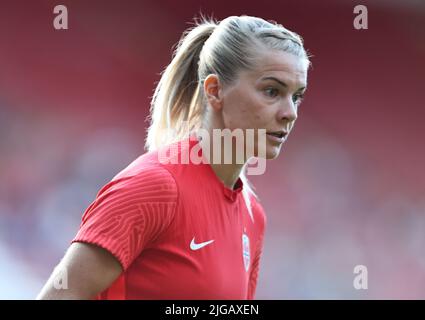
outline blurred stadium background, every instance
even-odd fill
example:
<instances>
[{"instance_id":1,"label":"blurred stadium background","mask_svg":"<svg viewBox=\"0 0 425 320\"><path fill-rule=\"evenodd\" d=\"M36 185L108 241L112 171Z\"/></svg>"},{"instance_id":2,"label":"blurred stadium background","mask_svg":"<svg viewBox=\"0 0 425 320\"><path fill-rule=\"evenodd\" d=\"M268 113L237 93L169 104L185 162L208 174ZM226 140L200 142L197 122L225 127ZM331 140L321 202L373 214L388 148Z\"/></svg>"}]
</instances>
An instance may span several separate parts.
<instances>
[{"instance_id":1,"label":"blurred stadium background","mask_svg":"<svg viewBox=\"0 0 425 320\"><path fill-rule=\"evenodd\" d=\"M0 0L0 299L30 299L34 298L65 251L78 228L82 214L94 198L98 190L130 162L142 153L149 99L160 72L169 62L172 47L198 11L221 19L229 15L247 14L275 20L303 36L306 46L313 55L306 99L300 110L297 126L278 159L268 163L266 174L251 178L269 217L257 295L257 299L412 299L425 298L425 125L425 1L352 1L348 0L298 1L124 1L76 0L46 1ZM53 30L53 7L58 4L66 5L69 13L69 31ZM358 3L368 7L369 30L353 29L353 9ZM369 290L355 290L353 268L360 264L368 266Z\"/></svg>"}]
</instances>

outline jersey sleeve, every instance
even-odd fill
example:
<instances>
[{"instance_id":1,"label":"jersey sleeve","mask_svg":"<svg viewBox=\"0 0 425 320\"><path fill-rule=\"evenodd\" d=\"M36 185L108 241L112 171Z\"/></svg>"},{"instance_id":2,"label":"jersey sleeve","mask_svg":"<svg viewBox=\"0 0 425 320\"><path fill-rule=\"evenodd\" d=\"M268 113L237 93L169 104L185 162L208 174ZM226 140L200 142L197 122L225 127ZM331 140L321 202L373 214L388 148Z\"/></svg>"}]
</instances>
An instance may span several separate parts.
<instances>
[{"instance_id":1,"label":"jersey sleeve","mask_svg":"<svg viewBox=\"0 0 425 320\"><path fill-rule=\"evenodd\" d=\"M177 204L178 192L175 180L165 168L157 166L144 169L135 176L120 178L105 185L99 192L95 200L85 211L82 220L78 233L71 242L81 242L93 244L102 247L116 257L125 271L144 249L166 230L173 220Z\"/></svg>"},{"instance_id":2,"label":"jersey sleeve","mask_svg":"<svg viewBox=\"0 0 425 320\"><path fill-rule=\"evenodd\" d=\"M260 262L262 254L264 242L264 237L267 218L261 205L257 201L254 205L253 210L255 221L257 221L257 232L258 236L255 247L254 252L254 256L249 277L248 290L248 295L247 299L251 300L255 299L256 290L257 286L260 267Z\"/></svg>"}]
</instances>

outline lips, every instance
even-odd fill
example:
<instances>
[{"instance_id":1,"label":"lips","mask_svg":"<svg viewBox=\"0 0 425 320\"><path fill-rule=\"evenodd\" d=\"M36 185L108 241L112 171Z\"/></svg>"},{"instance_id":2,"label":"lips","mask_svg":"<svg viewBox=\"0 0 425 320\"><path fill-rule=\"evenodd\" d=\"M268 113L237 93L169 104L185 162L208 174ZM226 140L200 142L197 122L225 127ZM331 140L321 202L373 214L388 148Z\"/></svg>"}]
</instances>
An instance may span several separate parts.
<instances>
[{"instance_id":1,"label":"lips","mask_svg":"<svg viewBox=\"0 0 425 320\"><path fill-rule=\"evenodd\" d=\"M287 132L282 130L281 131L267 132L265 132L269 135L274 136L281 139L285 137L287 134Z\"/></svg>"}]
</instances>

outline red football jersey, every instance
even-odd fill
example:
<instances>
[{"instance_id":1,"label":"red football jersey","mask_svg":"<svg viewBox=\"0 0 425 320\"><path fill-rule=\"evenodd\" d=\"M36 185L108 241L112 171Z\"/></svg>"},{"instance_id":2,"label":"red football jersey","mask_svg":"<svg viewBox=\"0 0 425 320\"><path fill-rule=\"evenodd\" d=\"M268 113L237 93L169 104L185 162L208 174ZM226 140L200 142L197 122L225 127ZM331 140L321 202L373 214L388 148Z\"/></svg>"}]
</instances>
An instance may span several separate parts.
<instances>
[{"instance_id":1,"label":"red football jersey","mask_svg":"<svg viewBox=\"0 0 425 320\"><path fill-rule=\"evenodd\" d=\"M84 242L97 245L111 252L121 264L124 271L110 287L96 297L99 299L253 299L257 282L266 218L261 206L252 195L252 218L249 213L242 194L243 183L239 178L234 189L227 188L216 175L208 163L166 163L158 158L161 154L158 150L142 155L116 176L100 190L95 200L85 211L79 231L72 242ZM186 155L199 141L192 137L167 146L168 150L174 150L178 156Z\"/></svg>"}]
</instances>

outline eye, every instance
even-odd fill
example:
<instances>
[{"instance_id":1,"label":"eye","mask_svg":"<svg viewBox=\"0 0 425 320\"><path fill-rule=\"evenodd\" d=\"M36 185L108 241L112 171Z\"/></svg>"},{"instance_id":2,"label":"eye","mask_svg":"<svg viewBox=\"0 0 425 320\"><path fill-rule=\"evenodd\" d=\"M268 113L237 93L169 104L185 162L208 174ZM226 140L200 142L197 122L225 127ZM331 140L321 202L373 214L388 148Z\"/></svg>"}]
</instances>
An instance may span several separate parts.
<instances>
[{"instance_id":1,"label":"eye","mask_svg":"<svg viewBox=\"0 0 425 320\"><path fill-rule=\"evenodd\" d=\"M276 97L278 95L279 91L279 90L273 87L268 87L264 90L266 94L266 95L270 97Z\"/></svg>"},{"instance_id":2,"label":"eye","mask_svg":"<svg viewBox=\"0 0 425 320\"><path fill-rule=\"evenodd\" d=\"M295 104L300 104L304 97L304 94L302 93L298 93L300 94L296 94L292 96L292 99Z\"/></svg>"}]
</instances>

